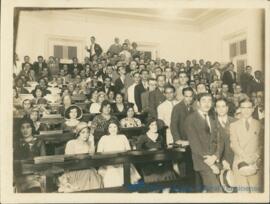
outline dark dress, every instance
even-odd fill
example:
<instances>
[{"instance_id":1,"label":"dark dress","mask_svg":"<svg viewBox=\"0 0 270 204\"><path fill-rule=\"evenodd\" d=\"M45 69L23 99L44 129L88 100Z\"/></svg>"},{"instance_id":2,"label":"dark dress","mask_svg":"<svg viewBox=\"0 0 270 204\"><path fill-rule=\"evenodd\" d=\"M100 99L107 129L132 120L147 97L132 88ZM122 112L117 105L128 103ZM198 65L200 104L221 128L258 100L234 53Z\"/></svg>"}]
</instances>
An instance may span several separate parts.
<instances>
[{"instance_id":1,"label":"dark dress","mask_svg":"<svg viewBox=\"0 0 270 204\"><path fill-rule=\"evenodd\" d=\"M34 157L46 155L45 154L45 146L42 140L36 139L38 138L32 138L34 139L30 142L26 142L23 140L19 141L19 143L15 144L14 153L14 160L33 159ZM21 170L18 168L14 168L16 189L20 192L41 192L41 185L42 179L44 182L44 178L43 176L35 175L27 175L21 176L19 172Z\"/></svg>"},{"instance_id":2,"label":"dark dress","mask_svg":"<svg viewBox=\"0 0 270 204\"><path fill-rule=\"evenodd\" d=\"M142 172L145 184L146 183L156 182L163 181L167 181L176 179L176 175L172 168L172 163L170 162L153 162L149 163L144 163L140 168ZM155 142L151 139L145 134L143 135L142 135L138 138L137 147L138 150L158 149L162 149L164 146L164 141L161 136L160 134Z\"/></svg>"}]
</instances>

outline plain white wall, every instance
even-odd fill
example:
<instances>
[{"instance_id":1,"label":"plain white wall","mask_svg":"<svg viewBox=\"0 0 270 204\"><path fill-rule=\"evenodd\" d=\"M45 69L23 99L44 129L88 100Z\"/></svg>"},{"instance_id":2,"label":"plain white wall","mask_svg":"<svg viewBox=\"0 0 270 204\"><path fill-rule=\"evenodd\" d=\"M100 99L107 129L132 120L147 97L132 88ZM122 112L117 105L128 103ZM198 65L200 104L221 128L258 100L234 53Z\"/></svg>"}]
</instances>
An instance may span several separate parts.
<instances>
[{"instance_id":1,"label":"plain white wall","mask_svg":"<svg viewBox=\"0 0 270 204\"><path fill-rule=\"evenodd\" d=\"M224 47L226 43L224 38L234 34L246 32L247 42L247 64L252 66L254 70L260 70L264 69L264 56L263 49L264 43L263 32L264 34L263 25L263 10L257 9L246 9L237 15L227 16L222 21L215 24L214 25L204 26L204 28L201 32L200 38L201 48L201 57L211 60L215 60L223 62L227 62L230 61L229 56L229 51L228 47Z\"/></svg>"},{"instance_id":2,"label":"plain white wall","mask_svg":"<svg viewBox=\"0 0 270 204\"><path fill-rule=\"evenodd\" d=\"M131 41L150 43L156 44L159 56L168 60L179 62L194 58L197 59L204 58L205 60L229 62L228 54L229 52L228 48L224 48L224 37L243 30L247 32L247 40L248 64L253 66L254 70L259 69L264 69L263 46L263 27L262 23L263 13L261 10L251 9L247 9L235 15L228 15L214 24L204 25L203 27L191 25L185 25L173 22L161 22L149 20L103 16L94 14L84 15L71 15L62 11L43 11L21 12L19 24L16 51L22 61L25 54L29 54L33 62L39 54L48 57L48 36L60 36L81 39L84 45L89 45L90 40L89 37L93 35L97 37L97 41L106 51L112 43L115 36L118 36L122 43L127 37ZM84 55L88 55L84 50Z\"/></svg>"},{"instance_id":3,"label":"plain white wall","mask_svg":"<svg viewBox=\"0 0 270 204\"><path fill-rule=\"evenodd\" d=\"M95 35L98 42L102 47L106 51L113 42L114 37L118 36L121 42L128 38L131 41L156 44L159 56L170 61L183 61L191 57L198 58L200 49L198 49L199 39L199 33L194 32L194 26L182 26L175 23L153 22L146 20L141 20L118 18L111 18L102 16L88 15L87 19L79 16L58 15L56 16L50 12L43 11L41 12L22 12L20 18L19 26L18 30L17 47L16 51L21 59L27 53L34 61L39 54L47 57L47 41L48 35L64 36L69 37L80 38L85 41L85 45L90 45L90 36Z\"/></svg>"}]
</instances>

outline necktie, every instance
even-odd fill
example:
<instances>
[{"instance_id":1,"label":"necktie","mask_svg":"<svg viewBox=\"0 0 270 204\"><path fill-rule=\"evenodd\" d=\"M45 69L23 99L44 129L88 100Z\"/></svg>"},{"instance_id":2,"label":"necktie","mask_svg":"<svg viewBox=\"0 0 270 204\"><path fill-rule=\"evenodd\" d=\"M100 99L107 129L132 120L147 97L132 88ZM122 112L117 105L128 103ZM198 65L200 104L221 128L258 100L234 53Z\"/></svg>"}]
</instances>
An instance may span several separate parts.
<instances>
[{"instance_id":1,"label":"necktie","mask_svg":"<svg viewBox=\"0 0 270 204\"><path fill-rule=\"evenodd\" d=\"M248 132L249 129L249 124L248 120L245 120L245 125Z\"/></svg>"},{"instance_id":2,"label":"necktie","mask_svg":"<svg viewBox=\"0 0 270 204\"><path fill-rule=\"evenodd\" d=\"M226 125L226 122L223 120L222 121L222 125L224 129Z\"/></svg>"},{"instance_id":3,"label":"necktie","mask_svg":"<svg viewBox=\"0 0 270 204\"><path fill-rule=\"evenodd\" d=\"M206 132L210 134L210 129L209 125L207 121L207 116L209 115L205 114L204 113L205 123L205 128Z\"/></svg>"}]
</instances>

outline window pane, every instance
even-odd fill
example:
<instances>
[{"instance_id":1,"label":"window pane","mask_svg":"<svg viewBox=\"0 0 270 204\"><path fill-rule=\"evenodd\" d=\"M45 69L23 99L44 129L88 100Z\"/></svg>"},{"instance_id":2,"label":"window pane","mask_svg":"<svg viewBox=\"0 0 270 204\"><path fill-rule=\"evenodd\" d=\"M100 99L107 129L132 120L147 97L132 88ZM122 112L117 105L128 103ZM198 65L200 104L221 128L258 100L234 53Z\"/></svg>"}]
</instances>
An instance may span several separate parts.
<instances>
[{"instance_id":1,"label":"window pane","mask_svg":"<svg viewBox=\"0 0 270 204\"><path fill-rule=\"evenodd\" d=\"M236 56L237 55L236 51L237 53L237 47L236 43L232 43L231 45L230 43L230 58L232 58Z\"/></svg>"},{"instance_id":2,"label":"window pane","mask_svg":"<svg viewBox=\"0 0 270 204\"><path fill-rule=\"evenodd\" d=\"M240 40L240 54L242 55L247 53L247 51L246 40L242 40L241 42Z\"/></svg>"},{"instance_id":3,"label":"window pane","mask_svg":"<svg viewBox=\"0 0 270 204\"><path fill-rule=\"evenodd\" d=\"M60 59L64 58L63 57L63 46L59 45L55 45L54 48L54 57L56 57Z\"/></svg>"},{"instance_id":4,"label":"window pane","mask_svg":"<svg viewBox=\"0 0 270 204\"><path fill-rule=\"evenodd\" d=\"M68 59L72 59L73 57L77 57L77 47L72 46L68 46Z\"/></svg>"}]
</instances>

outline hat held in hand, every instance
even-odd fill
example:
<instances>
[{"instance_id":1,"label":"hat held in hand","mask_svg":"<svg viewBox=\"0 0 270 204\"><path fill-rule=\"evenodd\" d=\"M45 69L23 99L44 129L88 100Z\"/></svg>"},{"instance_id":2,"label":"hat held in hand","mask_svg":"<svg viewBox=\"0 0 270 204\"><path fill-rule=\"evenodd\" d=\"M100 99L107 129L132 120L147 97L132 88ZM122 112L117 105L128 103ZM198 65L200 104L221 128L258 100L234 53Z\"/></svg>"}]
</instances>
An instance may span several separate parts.
<instances>
[{"instance_id":1,"label":"hat held in hand","mask_svg":"<svg viewBox=\"0 0 270 204\"><path fill-rule=\"evenodd\" d=\"M239 173L244 176L250 176L256 174L257 170L256 165L250 165L247 163L243 161L244 162L240 162L237 167L238 167Z\"/></svg>"}]
</instances>

